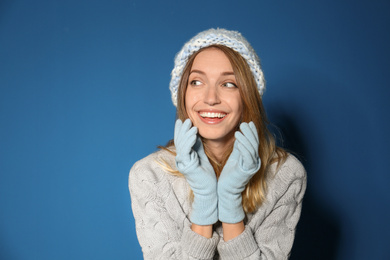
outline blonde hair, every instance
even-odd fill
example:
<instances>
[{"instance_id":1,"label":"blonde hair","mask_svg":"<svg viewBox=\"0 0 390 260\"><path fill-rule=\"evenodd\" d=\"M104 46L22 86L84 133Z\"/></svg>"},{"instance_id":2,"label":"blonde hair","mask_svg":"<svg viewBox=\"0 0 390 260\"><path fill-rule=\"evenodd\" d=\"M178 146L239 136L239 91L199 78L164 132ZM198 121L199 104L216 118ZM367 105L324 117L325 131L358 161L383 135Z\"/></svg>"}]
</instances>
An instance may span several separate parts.
<instances>
[{"instance_id":1,"label":"blonde hair","mask_svg":"<svg viewBox=\"0 0 390 260\"><path fill-rule=\"evenodd\" d=\"M251 213L264 202L267 189L266 180L268 167L275 162L279 165L284 162L287 157L287 152L281 148L276 146L275 140L273 136L267 128L268 122L259 92L258 91L254 77L246 61L239 53L228 47L221 45L212 45L199 50L190 56L183 72L178 91L177 118L183 121L189 117L185 108L185 95L188 83L189 74L195 57L202 51L209 48L216 48L222 51L227 57L232 65L237 85L239 89L243 107L242 122L248 122L253 121L257 129L260 143L259 148L259 156L261 160L261 167L257 173L251 178L242 194L242 200L243 208L246 213ZM228 159L233 148L233 142L231 147L226 151L221 162L218 162L210 153L207 145L204 145L205 151L216 174L217 178L219 177L225 164ZM175 175L181 176L181 173L171 167L166 163L161 164L165 170ZM165 147L159 147L175 155L174 150L170 149L175 145L172 139Z\"/></svg>"}]
</instances>

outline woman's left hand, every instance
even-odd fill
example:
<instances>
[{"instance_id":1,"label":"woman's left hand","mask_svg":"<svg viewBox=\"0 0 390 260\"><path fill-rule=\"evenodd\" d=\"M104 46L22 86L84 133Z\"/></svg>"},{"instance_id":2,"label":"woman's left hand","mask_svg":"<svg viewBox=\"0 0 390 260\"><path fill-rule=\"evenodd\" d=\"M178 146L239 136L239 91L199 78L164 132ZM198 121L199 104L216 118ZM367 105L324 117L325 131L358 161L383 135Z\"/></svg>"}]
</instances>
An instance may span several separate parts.
<instances>
[{"instance_id":1,"label":"woman's left hand","mask_svg":"<svg viewBox=\"0 0 390 260\"><path fill-rule=\"evenodd\" d=\"M197 133L197 127L193 126L191 120L187 119L184 123L179 119L176 121L175 128L174 141L177 155L175 159L177 168L185 177L194 194L194 200L192 204L192 210L190 219L193 224L202 225L212 225L218 221L217 206L217 180L214 170L207 157L204 151L203 144Z\"/></svg>"},{"instance_id":2,"label":"woman's left hand","mask_svg":"<svg viewBox=\"0 0 390 260\"><path fill-rule=\"evenodd\" d=\"M261 161L258 154L259 144L259 140L256 128L253 122L248 123L241 123L240 128L241 132L237 131L235 134L236 139L235 141L233 150L223 169L218 181L218 213L220 221L226 223L238 223L244 219L245 215L242 205L242 198L241 194L245 188L246 185L255 173L260 169Z\"/></svg>"}]
</instances>

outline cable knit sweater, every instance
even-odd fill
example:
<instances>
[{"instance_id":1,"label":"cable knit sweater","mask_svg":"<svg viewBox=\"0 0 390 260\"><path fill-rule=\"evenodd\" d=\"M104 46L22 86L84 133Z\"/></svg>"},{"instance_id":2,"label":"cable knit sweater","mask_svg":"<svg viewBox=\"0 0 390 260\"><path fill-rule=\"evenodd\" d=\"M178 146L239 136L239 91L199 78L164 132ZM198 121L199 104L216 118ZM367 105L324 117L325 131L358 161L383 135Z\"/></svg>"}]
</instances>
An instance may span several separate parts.
<instances>
[{"instance_id":1,"label":"cable knit sweater","mask_svg":"<svg viewBox=\"0 0 390 260\"><path fill-rule=\"evenodd\" d=\"M232 240L225 242L222 235L222 226L219 222L215 224L212 238L208 239L192 231L189 218L191 211L191 203L189 199L189 187L184 177L178 177L164 171L158 162L164 160L175 168L175 157L166 151L158 151L135 163L130 171L129 180L129 187L137 234L145 259L235 259L288 259L294 239L296 226L300 216L302 201L306 187L306 173L301 163L290 154L284 164L276 171L276 164L269 166L267 180L268 190L265 203L254 212L245 216L245 231Z\"/></svg>"}]
</instances>

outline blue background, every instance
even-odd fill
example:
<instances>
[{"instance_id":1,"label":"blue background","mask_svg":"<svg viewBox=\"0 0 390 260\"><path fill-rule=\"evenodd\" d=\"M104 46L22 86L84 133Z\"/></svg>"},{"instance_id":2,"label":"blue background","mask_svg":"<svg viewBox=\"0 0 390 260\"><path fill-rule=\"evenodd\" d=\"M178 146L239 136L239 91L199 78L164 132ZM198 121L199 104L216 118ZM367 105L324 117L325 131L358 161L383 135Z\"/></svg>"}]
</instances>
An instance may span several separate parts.
<instances>
[{"instance_id":1,"label":"blue background","mask_svg":"<svg viewBox=\"0 0 390 260\"><path fill-rule=\"evenodd\" d=\"M133 164L172 138L175 113L168 88L174 56L185 42L201 30L217 27L239 30L251 43L261 58L268 89L263 98L270 120L279 127L272 130L281 134L284 146L296 152L308 171L308 189L291 259L390 259L389 131L390 5L389 1L167 1L136 0L96 1L44 1L2 0L0 4L0 259L141 259L141 250L137 241L127 185L128 171Z\"/></svg>"}]
</instances>

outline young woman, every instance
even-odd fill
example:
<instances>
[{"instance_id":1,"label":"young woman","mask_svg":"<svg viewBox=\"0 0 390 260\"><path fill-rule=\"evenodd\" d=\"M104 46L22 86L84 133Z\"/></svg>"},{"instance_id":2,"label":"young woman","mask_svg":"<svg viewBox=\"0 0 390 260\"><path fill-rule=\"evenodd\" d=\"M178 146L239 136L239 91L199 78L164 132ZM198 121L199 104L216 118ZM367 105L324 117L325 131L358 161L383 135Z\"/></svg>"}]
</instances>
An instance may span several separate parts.
<instances>
[{"instance_id":1,"label":"young woman","mask_svg":"<svg viewBox=\"0 0 390 260\"><path fill-rule=\"evenodd\" d=\"M176 57L170 87L173 102L177 109L177 120L175 126L174 140L160 150L137 162L130 171L129 182L133 213L135 218L137 234L145 259L288 259L293 242L296 226L300 216L302 201L306 186L306 173L300 162L294 157L275 145L274 139L267 129L267 121L261 98L265 88L263 76L258 57L248 42L237 32L220 29L211 29L200 33L186 43Z\"/></svg>"}]
</instances>

